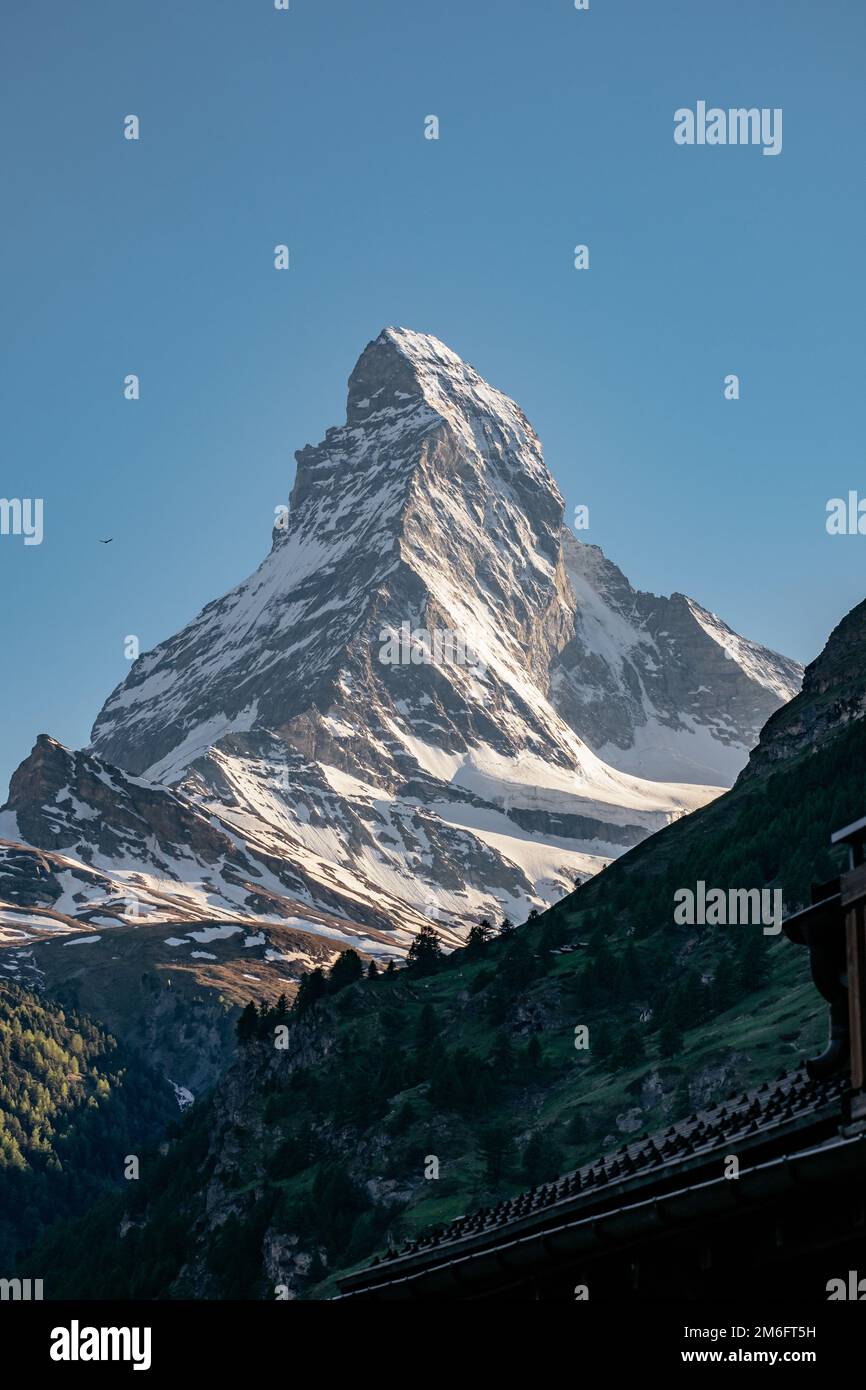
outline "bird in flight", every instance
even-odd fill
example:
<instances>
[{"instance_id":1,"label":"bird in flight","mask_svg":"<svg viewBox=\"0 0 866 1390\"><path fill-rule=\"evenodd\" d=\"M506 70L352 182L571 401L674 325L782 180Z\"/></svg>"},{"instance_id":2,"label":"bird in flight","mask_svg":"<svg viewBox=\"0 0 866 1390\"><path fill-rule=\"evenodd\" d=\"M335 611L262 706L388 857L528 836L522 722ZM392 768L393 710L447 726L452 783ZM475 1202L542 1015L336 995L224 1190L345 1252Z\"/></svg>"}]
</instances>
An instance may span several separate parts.
<instances>
[{"instance_id":1,"label":"bird in flight","mask_svg":"<svg viewBox=\"0 0 866 1390\"><path fill-rule=\"evenodd\" d=\"M99 543L104 544L108 544L112 542L114 538L103 539L99 538Z\"/></svg>"}]
</instances>

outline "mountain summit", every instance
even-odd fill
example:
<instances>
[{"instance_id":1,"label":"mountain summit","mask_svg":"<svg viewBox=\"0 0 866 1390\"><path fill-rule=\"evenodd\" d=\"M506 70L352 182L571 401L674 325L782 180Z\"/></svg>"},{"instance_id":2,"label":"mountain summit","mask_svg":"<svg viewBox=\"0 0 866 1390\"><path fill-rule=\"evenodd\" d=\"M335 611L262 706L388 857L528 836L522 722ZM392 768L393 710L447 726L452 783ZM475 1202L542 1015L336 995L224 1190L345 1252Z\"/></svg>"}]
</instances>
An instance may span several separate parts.
<instances>
[{"instance_id":1,"label":"mountain summit","mask_svg":"<svg viewBox=\"0 0 866 1390\"><path fill-rule=\"evenodd\" d=\"M402 954L425 918L434 917L446 941L458 942L478 918L540 909L655 830L709 800L738 774L766 718L799 688L798 665L747 641L691 599L638 593L597 547L584 545L563 527L563 499L543 460L541 444L521 410L436 338L389 327L365 348L349 379L346 423L296 453L297 471L288 506L278 516L269 553L256 572L135 663L95 720L90 750L73 756L49 740L19 770L0 827L14 859L19 908L29 851L51 851L47 874L29 875L27 902L50 904L49 882L73 923L92 910L94 882L111 913L127 922L123 897L133 892L149 920L250 921L262 928L262 958L308 964L319 940L332 952L352 943L373 954ZM279 924L302 935L302 950L275 949L268 933Z\"/></svg>"}]
</instances>

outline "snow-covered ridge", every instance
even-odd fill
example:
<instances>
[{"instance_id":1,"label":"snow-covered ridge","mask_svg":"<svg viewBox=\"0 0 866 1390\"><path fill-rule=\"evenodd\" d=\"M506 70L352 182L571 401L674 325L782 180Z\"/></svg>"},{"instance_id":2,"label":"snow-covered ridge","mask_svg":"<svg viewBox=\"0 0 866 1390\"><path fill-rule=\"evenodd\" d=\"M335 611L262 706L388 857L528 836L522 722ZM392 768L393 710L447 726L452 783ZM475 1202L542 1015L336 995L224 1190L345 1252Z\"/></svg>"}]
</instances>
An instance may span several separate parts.
<instances>
[{"instance_id":1,"label":"snow-covered ridge","mask_svg":"<svg viewBox=\"0 0 866 1390\"><path fill-rule=\"evenodd\" d=\"M481 916L525 917L670 820L703 804L736 776L764 719L798 683L799 667L741 638L691 599L639 594L596 547L583 545L562 527L563 499L544 462L540 442L520 408L436 338L390 327L365 348L349 379L346 422L300 451L288 509L258 570L139 660L98 714L88 754L40 746L17 773L10 806L16 818L0 889L26 876L26 855L44 848L69 860L52 868L64 914L75 921L124 913L122 894L132 885L153 920L245 922L252 932L296 921L340 946L353 941L372 954L403 953L423 920L434 917L447 941L457 942ZM462 634L481 664L385 662L381 639L404 626Z\"/></svg>"},{"instance_id":2,"label":"snow-covered ridge","mask_svg":"<svg viewBox=\"0 0 866 1390\"><path fill-rule=\"evenodd\" d=\"M799 691L803 672L799 664L737 635L722 619L678 592L667 598L636 590L597 546L580 543L568 530L563 532L563 553L569 581L575 596L575 635L554 661L551 676L552 703L603 759L621 770L655 779L677 777L683 781L732 785L771 713Z\"/></svg>"}]
</instances>

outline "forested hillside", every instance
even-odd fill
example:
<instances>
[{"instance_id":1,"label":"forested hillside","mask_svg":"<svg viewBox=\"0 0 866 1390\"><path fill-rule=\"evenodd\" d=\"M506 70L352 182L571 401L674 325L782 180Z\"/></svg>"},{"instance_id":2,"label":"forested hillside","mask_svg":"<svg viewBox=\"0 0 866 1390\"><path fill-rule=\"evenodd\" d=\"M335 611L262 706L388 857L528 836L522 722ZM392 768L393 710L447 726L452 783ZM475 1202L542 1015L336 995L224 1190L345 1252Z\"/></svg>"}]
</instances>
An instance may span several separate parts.
<instances>
[{"instance_id":1,"label":"forested hillside","mask_svg":"<svg viewBox=\"0 0 866 1390\"><path fill-rule=\"evenodd\" d=\"M24 988L4 981L0 982L0 1275L10 1275L19 1249L31 1244L46 1223L84 1209L109 1185L124 1182L124 1158L155 1143L178 1114L172 1088L139 1060L131 1059L108 1032L86 1018L64 1010ZM37 1277L49 1277L44 1268Z\"/></svg>"}]
</instances>

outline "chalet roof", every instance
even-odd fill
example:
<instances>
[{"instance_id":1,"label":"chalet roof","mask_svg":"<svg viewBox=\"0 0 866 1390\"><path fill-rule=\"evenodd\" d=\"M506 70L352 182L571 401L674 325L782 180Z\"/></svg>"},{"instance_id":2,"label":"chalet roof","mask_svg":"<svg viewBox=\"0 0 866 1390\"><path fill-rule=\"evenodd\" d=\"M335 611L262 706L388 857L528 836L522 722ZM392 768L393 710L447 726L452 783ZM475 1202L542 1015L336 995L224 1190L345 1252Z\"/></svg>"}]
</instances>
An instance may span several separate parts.
<instances>
[{"instance_id":1,"label":"chalet roof","mask_svg":"<svg viewBox=\"0 0 866 1390\"><path fill-rule=\"evenodd\" d=\"M604 1224L606 1241L658 1225L663 1207L696 1215L710 1204L717 1210L742 1201L748 1188L750 1199L788 1180L799 1181L808 1172L864 1162L864 1135L848 1138L840 1134L843 1088L838 1079L818 1082L799 1069L650 1135L644 1135L556 1180L435 1228L341 1282L341 1297L368 1296L389 1286L416 1282L426 1289L447 1266L452 1280L470 1273L469 1265L490 1256L500 1261L503 1248L523 1247L528 1259L530 1244L570 1241L574 1247L591 1248ZM737 1181L725 1180L723 1159L732 1153L740 1159L741 1175Z\"/></svg>"}]
</instances>

